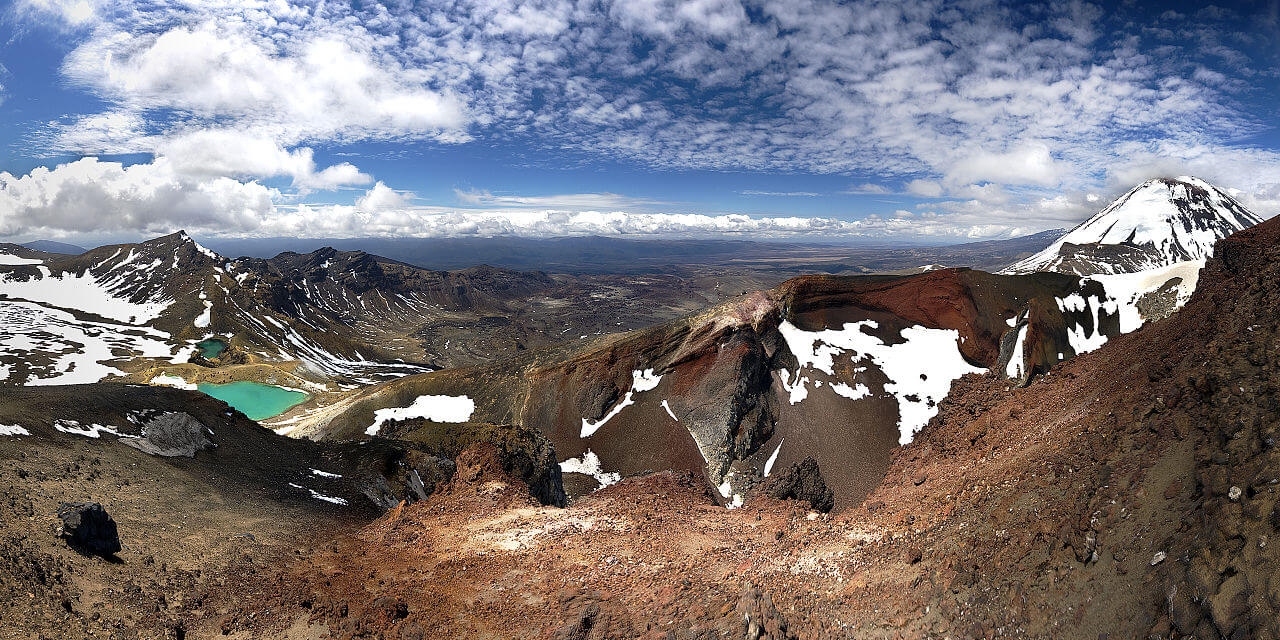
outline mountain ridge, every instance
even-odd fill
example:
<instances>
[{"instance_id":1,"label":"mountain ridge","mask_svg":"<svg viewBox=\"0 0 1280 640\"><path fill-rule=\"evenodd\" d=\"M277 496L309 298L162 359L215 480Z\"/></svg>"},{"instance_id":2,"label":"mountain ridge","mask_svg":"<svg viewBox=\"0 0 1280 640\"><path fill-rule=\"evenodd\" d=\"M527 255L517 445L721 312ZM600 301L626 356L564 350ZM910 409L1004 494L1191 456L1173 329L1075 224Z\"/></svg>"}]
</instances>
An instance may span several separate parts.
<instances>
[{"instance_id":1,"label":"mountain ridge","mask_svg":"<svg viewBox=\"0 0 1280 640\"><path fill-rule=\"evenodd\" d=\"M329 410L291 420L290 436L342 440L376 435L397 438L435 427L431 403L462 401L470 408L460 420L535 425L551 438L566 470L594 478L567 477L580 491L646 471L668 469L701 474L730 504L767 476L766 469L816 458L841 507L857 500L879 480L889 452L925 423L957 377L990 369L1018 386L1078 353L1093 350L1118 334L1139 328L1144 318L1132 299L1111 299L1106 283L1053 273L1007 276L966 269L942 269L909 276L805 276L674 321L581 344L534 351L481 366L408 376L364 389ZM1142 286L1160 291L1184 282L1172 274ZM1169 303L1170 312L1191 293Z\"/></svg>"},{"instance_id":2,"label":"mountain ridge","mask_svg":"<svg viewBox=\"0 0 1280 640\"><path fill-rule=\"evenodd\" d=\"M1211 256L1215 242L1235 232L1258 224L1262 219L1244 207L1226 192L1199 178L1182 176L1175 178L1154 178L1137 185L1038 253L1008 266L999 272L1008 274L1053 271L1083 275L1128 273L1169 266L1179 262L1203 260Z\"/></svg>"}]
</instances>

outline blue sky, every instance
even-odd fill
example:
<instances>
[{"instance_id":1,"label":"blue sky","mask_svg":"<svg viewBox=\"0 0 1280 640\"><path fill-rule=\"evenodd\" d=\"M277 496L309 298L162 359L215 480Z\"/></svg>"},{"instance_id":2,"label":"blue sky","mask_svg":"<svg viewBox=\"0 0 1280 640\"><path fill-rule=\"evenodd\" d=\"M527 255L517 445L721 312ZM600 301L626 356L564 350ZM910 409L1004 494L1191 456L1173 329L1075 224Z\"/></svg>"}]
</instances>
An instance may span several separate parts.
<instances>
[{"instance_id":1,"label":"blue sky","mask_svg":"<svg viewBox=\"0 0 1280 640\"><path fill-rule=\"evenodd\" d=\"M934 241L1007 237L1074 224L1144 178L1191 173L1216 182L1264 217L1280 212L1280 0L1209 6L1164 3L838 2L713 0L359 2L18 0L4 11L0 83L0 235L8 239L134 237L181 229L212 235L309 237L513 235L726 236L756 238Z\"/></svg>"}]
</instances>

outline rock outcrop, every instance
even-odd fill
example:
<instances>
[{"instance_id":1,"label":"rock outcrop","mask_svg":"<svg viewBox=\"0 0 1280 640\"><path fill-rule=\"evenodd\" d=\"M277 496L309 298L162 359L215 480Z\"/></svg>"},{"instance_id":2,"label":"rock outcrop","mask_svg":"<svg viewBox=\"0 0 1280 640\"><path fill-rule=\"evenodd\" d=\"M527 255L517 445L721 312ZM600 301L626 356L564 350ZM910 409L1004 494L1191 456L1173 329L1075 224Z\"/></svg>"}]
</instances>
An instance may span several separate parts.
<instances>
[{"instance_id":1,"label":"rock outcrop","mask_svg":"<svg viewBox=\"0 0 1280 640\"><path fill-rule=\"evenodd\" d=\"M834 494L824 481L817 462L811 457L806 457L803 461L794 464L766 480L763 489L766 494L779 500L799 500L808 502L813 509L820 512L828 512L834 507Z\"/></svg>"},{"instance_id":2,"label":"rock outcrop","mask_svg":"<svg viewBox=\"0 0 1280 640\"><path fill-rule=\"evenodd\" d=\"M170 457L182 456L187 457L194 457L197 452L217 446L206 436L207 427L190 415L183 412L148 412L138 421L142 424L140 437L120 439L121 443L138 449L149 454Z\"/></svg>"},{"instance_id":3,"label":"rock outcrop","mask_svg":"<svg viewBox=\"0 0 1280 640\"><path fill-rule=\"evenodd\" d=\"M563 507L566 501L560 467L551 441L537 430L527 427L486 423L444 423L416 418L388 421L382 431L384 435L401 440L410 453L405 454L412 468L424 465L432 470L416 474L426 483L428 474L433 487L447 481L453 474L440 466L439 459L454 460L468 448L481 443L489 443L495 447L502 470L527 484L530 494L542 504Z\"/></svg>"}]
</instances>

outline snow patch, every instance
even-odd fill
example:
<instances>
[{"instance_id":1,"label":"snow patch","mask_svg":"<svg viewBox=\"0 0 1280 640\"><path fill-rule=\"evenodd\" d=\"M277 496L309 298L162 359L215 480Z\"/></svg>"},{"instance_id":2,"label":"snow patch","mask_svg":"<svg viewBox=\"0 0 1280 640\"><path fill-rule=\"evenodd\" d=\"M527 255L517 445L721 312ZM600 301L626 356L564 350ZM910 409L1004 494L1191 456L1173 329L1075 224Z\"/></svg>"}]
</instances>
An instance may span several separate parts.
<instances>
[{"instance_id":1,"label":"snow patch","mask_svg":"<svg viewBox=\"0 0 1280 640\"><path fill-rule=\"evenodd\" d=\"M0 253L0 265L7 266L17 266L26 265L43 264L43 261L39 259L27 258L20 257L9 253Z\"/></svg>"},{"instance_id":2,"label":"snow patch","mask_svg":"<svg viewBox=\"0 0 1280 640\"><path fill-rule=\"evenodd\" d=\"M105 276L101 279L94 277L87 269L83 274L66 273L54 276L46 266L40 266L40 277L23 281L0 277L0 293L12 298L19 298L55 307L82 311L120 322L137 325L145 324L155 319L168 308L169 301L153 301L142 303L134 303L113 293L112 287L120 285L118 281Z\"/></svg>"},{"instance_id":3,"label":"snow patch","mask_svg":"<svg viewBox=\"0 0 1280 640\"><path fill-rule=\"evenodd\" d=\"M1024 324L1018 331L1016 341L1010 358L1006 366L1005 372L1007 377L1017 379L1021 379L1023 375L1024 359L1023 352L1025 339L1028 331L1029 324Z\"/></svg>"},{"instance_id":4,"label":"snow patch","mask_svg":"<svg viewBox=\"0 0 1280 640\"><path fill-rule=\"evenodd\" d=\"M889 380L884 389L895 396L898 401L900 444L909 443L914 435L937 411L937 405L949 392L953 381L968 373L982 373L983 369L968 364L959 352L958 331L914 326L901 330L902 343L891 345L861 330L880 326L875 320L846 323L840 330L803 331L788 321L781 322L779 330L802 367L808 366L834 376L834 358L848 354L854 362L868 357L877 365Z\"/></svg>"},{"instance_id":5,"label":"snow patch","mask_svg":"<svg viewBox=\"0 0 1280 640\"><path fill-rule=\"evenodd\" d=\"M599 457L589 449L579 458L571 458L559 463L562 473L576 473L591 476L599 483L602 488L621 481L620 474L612 472L603 472Z\"/></svg>"},{"instance_id":6,"label":"snow patch","mask_svg":"<svg viewBox=\"0 0 1280 640\"><path fill-rule=\"evenodd\" d=\"M0 424L0 436L23 436L30 435L30 432L21 426L15 425L6 425Z\"/></svg>"},{"instance_id":7,"label":"snow patch","mask_svg":"<svg viewBox=\"0 0 1280 640\"><path fill-rule=\"evenodd\" d=\"M375 422L365 430L367 435L376 435L387 420L401 420L421 418L436 422L459 423L468 421L475 410L475 402L467 396L420 395L407 407L377 409L375 413Z\"/></svg>"},{"instance_id":8,"label":"snow patch","mask_svg":"<svg viewBox=\"0 0 1280 640\"><path fill-rule=\"evenodd\" d=\"M202 313L193 320L193 326L200 328L206 328L210 325L211 319L211 314L212 304L209 300L204 300L204 309Z\"/></svg>"},{"instance_id":9,"label":"snow patch","mask_svg":"<svg viewBox=\"0 0 1280 640\"><path fill-rule=\"evenodd\" d=\"M188 390L197 390L198 386L194 383L187 383L184 378L177 376L165 374L161 374L152 378L148 383L156 386L165 386Z\"/></svg>"},{"instance_id":10,"label":"snow patch","mask_svg":"<svg viewBox=\"0 0 1280 640\"><path fill-rule=\"evenodd\" d=\"M122 375L122 371L101 363L122 359L121 353L138 358L171 358L173 348L168 342L168 334L149 327L139 327L78 319L68 311L50 308L31 302L0 300L0 354L12 356L26 363L26 385L75 384L96 382L107 376Z\"/></svg>"},{"instance_id":11,"label":"snow patch","mask_svg":"<svg viewBox=\"0 0 1280 640\"><path fill-rule=\"evenodd\" d=\"M862 384L856 384L853 388L844 383L831 383L830 388L837 394L851 400L858 400L870 396L871 392L869 388Z\"/></svg>"},{"instance_id":12,"label":"snow patch","mask_svg":"<svg viewBox=\"0 0 1280 640\"><path fill-rule=\"evenodd\" d=\"M1081 279L1081 287L1091 279L1103 285L1105 297L1090 296L1086 298L1077 293L1056 300L1060 310L1088 314L1092 319L1092 327L1088 330L1083 326L1067 326L1068 340L1077 355L1097 349L1109 339L1099 329L1104 316L1118 315L1120 333L1129 333L1140 328L1146 321L1138 307L1139 301L1146 295L1157 291L1174 278L1180 279L1174 294L1173 310L1180 309L1190 299L1196 288L1200 272L1206 260L1193 260L1173 264L1168 266L1131 273L1096 275Z\"/></svg>"},{"instance_id":13,"label":"snow patch","mask_svg":"<svg viewBox=\"0 0 1280 640\"><path fill-rule=\"evenodd\" d=\"M775 449L769 457L766 462L763 469L763 476L767 478L770 474L780 452L781 447L785 439L781 439Z\"/></svg>"},{"instance_id":14,"label":"snow patch","mask_svg":"<svg viewBox=\"0 0 1280 640\"><path fill-rule=\"evenodd\" d=\"M92 438L99 438L102 432L108 433L120 437L127 437L119 433L114 427L95 424L91 424L83 427L78 421L72 420L55 420L53 424L54 428L60 432Z\"/></svg>"},{"instance_id":15,"label":"snow patch","mask_svg":"<svg viewBox=\"0 0 1280 640\"><path fill-rule=\"evenodd\" d=\"M780 369L778 373L781 385L788 394L788 400L790 404L794 405L803 401L807 398L808 392L806 385L809 380L807 377L801 377L798 369L795 375L795 381L791 380L791 374L789 370L785 369Z\"/></svg>"},{"instance_id":16,"label":"snow patch","mask_svg":"<svg viewBox=\"0 0 1280 640\"><path fill-rule=\"evenodd\" d=\"M626 407L635 404L634 394L651 390L657 387L662 377L653 375L653 369L634 370L632 374L633 380L632 389L626 392L622 400L613 407L607 414L597 421L593 422L583 418L580 433L580 438L587 438L597 431Z\"/></svg>"},{"instance_id":17,"label":"snow patch","mask_svg":"<svg viewBox=\"0 0 1280 640\"><path fill-rule=\"evenodd\" d=\"M341 498L324 495L312 489L293 483L288 483L289 486L298 489L308 491L311 497L315 499L339 505L347 505L348 503L345 499Z\"/></svg>"},{"instance_id":18,"label":"snow patch","mask_svg":"<svg viewBox=\"0 0 1280 640\"><path fill-rule=\"evenodd\" d=\"M637 393L651 390L657 387L662 377L663 376L654 376L652 368L641 371L639 370L633 371L633 381L632 390Z\"/></svg>"},{"instance_id":19,"label":"snow patch","mask_svg":"<svg viewBox=\"0 0 1280 640\"><path fill-rule=\"evenodd\" d=\"M1145 318L1141 317L1137 304L1139 299L1146 294L1159 290L1165 283L1174 278L1180 278L1175 297L1174 308L1181 308L1190 298L1197 286L1199 274L1206 262L1205 260L1194 260L1177 263L1163 268L1126 274L1098 275L1089 278L1101 282L1110 300L1114 302L1120 313L1120 331L1125 334L1136 330L1144 324Z\"/></svg>"},{"instance_id":20,"label":"snow patch","mask_svg":"<svg viewBox=\"0 0 1280 640\"><path fill-rule=\"evenodd\" d=\"M674 421L679 422L679 420L674 413L669 404L668 400L664 399L661 403L662 407L666 412Z\"/></svg>"}]
</instances>

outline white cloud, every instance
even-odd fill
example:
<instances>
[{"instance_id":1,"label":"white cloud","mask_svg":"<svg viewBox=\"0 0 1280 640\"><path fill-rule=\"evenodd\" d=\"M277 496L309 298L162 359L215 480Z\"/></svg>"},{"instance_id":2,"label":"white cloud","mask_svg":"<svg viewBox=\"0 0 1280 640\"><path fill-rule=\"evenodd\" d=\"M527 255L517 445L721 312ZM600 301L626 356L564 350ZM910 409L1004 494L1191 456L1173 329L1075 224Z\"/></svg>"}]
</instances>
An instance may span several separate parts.
<instances>
[{"instance_id":1,"label":"white cloud","mask_svg":"<svg viewBox=\"0 0 1280 640\"><path fill-rule=\"evenodd\" d=\"M497 208L465 209L411 205L412 194L398 192L379 181L352 205L287 205L283 194L254 182L241 182L224 177L198 179L176 169L168 159L129 166L87 158L48 169L42 167L21 178L0 172L0 234L55 235L95 233L165 233L181 228L208 235L247 236L365 237L374 236L406 237L611 235L636 236L736 235L761 237L874 236L889 234L934 235L954 233L938 216L906 213L890 218L874 216L856 222L829 218L747 216L742 214L646 213L612 210L544 208L541 197L503 196ZM579 194L561 199L578 203L619 201L615 194Z\"/></svg>"},{"instance_id":2,"label":"white cloud","mask_svg":"<svg viewBox=\"0 0 1280 640\"><path fill-rule=\"evenodd\" d=\"M322 237L363 236L424 237L496 236L508 235L537 236L595 235L626 236L747 235L761 237L802 237L816 234L856 236L874 232L880 222L844 221L826 218L788 217L756 217L737 214L634 213L622 211L579 211L516 209L494 210L453 210L430 208L413 208L370 211L360 206L299 207L274 217L271 225L260 228L254 235L318 235Z\"/></svg>"},{"instance_id":3,"label":"white cloud","mask_svg":"<svg viewBox=\"0 0 1280 640\"><path fill-rule=\"evenodd\" d=\"M94 158L86 158L50 169L41 167L21 177L0 171L0 235L50 231L59 234L69 232L169 232L180 226L219 229L231 232L254 229L274 213L274 203L280 193L254 182L243 183L226 177L198 180L182 175L166 162L126 166L113 162L101 162Z\"/></svg>"},{"instance_id":4,"label":"white cloud","mask_svg":"<svg viewBox=\"0 0 1280 640\"><path fill-rule=\"evenodd\" d=\"M98 15L99 8L103 5L102 0L20 0L16 5L19 9L38 14L51 14L56 16L72 27L78 27L86 25Z\"/></svg>"},{"instance_id":5,"label":"white cloud","mask_svg":"<svg viewBox=\"0 0 1280 640\"><path fill-rule=\"evenodd\" d=\"M26 0L19 9L38 17L57 16L73 27L91 20L95 25L68 55L60 70L73 84L91 91L114 105L106 110L50 124L30 138L47 153L151 153L178 172L197 177L268 178L287 175L301 192L372 183L372 178L349 163L317 168L309 141L346 142L357 140L465 140L468 117L463 101L448 88L436 87L420 70L407 68L384 50L390 40L345 21L330 21L284 2L193 3L164 12L127 2L107 6L99 2L55 2Z\"/></svg>"},{"instance_id":6,"label":"white cloud","mask_svg":"<svg viewBox=\"0 0 1280 640\"><path fill-rule=\"evenodd\" d=\"M647 207L666 203L649 199L629 197L611 193L588 193L539 196L493 194L487 191L467 191L455 189L454 193L458 200L468 206L538 208L568 210L599 209L619 209Z\"/></svg>"},{"instance_id":7,"label":"white cloud","mask_svg":"<svg viewBox=\"0 0 1280 640\"><path fill-rule=\"evenodd\" d=\"M153 148L156 155L167 160L174 170L193 176L266 177L287 176L291 178L294 186L305 190L316 189L326 190L351 185L364 185L373 182L372 178L349 163L341 163L318 170L312 149L304 147L289 151L270 139L258 137L251 132L238 130L208 128L162 138Z\"/></svg>"},{"instance_id":8,"label":"white cloud","mask_svg":"<svg viewBox=\"0 0 1280 640\"><path fill-rule=\"evenodd\" d=\"M1035 8L987 0L968 3L794 0L783 2L635 0L605 2L468 0L446 3L292 3L281 0L188 0L176 3L22 0L22 15L56 16L68 26L72 51L61 66L64 80L105 100L104 111L58 123L35 140L55 152L158 153L149 175L183 185L187 193L223 178L254 192L254 178L288 177L299 191L371 184L373 178L350 163L318 167L313 150L371 140L447 144L473 140L546 149L547 163L559 163L562 152L655 168L859 175L937 201L914 213L868 219L856 232L901 233L1001 234L1067 224L1097 208L1086 194L1106 196L1152 174L1193 173L1240 191L1241 200L1265 216L1277 211L1280 154L1238 143L1267 122L1239 99L1271 71L1232 45L1227 12L1165 17L1146 25L1138 9L1063 2ZM660 203L610 194L516 196L464 191L457 198L468 212L421 211L402 203L378 205L381 220L432 229L555 229L747 228L758 223L709 218L636 218ZM292 224L332 214L372 215L366 204L267 210ZM510 212L479 219L476 209L573 212L583 218ZM376 183L365 198L376 204L395 192ZM783 233L781 222L757 225L760 233ZM886 193L870 183L850 189L858 193Z\"/></svg>"},{"instance_id":9,"label":"white cloud","mask_svg":"<svg viewBox=\"0 0 1280 640\"><path fill-rule=\"evenodd\" d=\"M882 185L871 183L863 183L859 184L851 185L844 193L857 194L884 195L893 194L892 190Z\"/></svg>"},{"instance_id":10,"label":"white cloud","mask_svg":"<svg viewBox=\"0 0 1280 640\"><path fill-rule=\"evenodd\" d=\"M375 52L376 38L355 26L343 33L296 31L278 40L245 24L223 16L187 26L179 26L156 34L102 30L71 52L62 69L67 77L107 98L137 110L175 110L201 120L234 119L241 128L265 131L286 144L315 140L409 137L426 138L455 135L467 122L462 102L449 92L426 89L417 74Z\"/></svg>"},{"instance_id":11,"label":"white cloud","mask_svg":"<svg viewBox=\"0 0 1280 640\"><path fill-rule=\"evenodd\" d=\"M971 184L994 183L1014 185L1056 186L1066 174L1066 168L1054 160L1047 145L1036 143L1019 145L1005 152L980 151L961 157L948 168L945 175L950 182L963 185Z\"/></svg>"},{"instance_id":12,"label":"white cloud","mask_svg":"<svg viewBox=\"0 0 1280 640\"><path fill-rule=\"evenodd\" d=\"M905 185L907 192L911 194L928 198L933 198L940 197L943 193L943 189L941 185L935 181L919 179L915 179L910 181Z\"/></svg>"},{"instance_id":13,"label":"white cloud","mask_svg":"<svg viewBox=\"0 0 1280 640\"><path fill-rule=\"evenodd\" d=\"M36 134L37 138L46 149L79 154L130 153L145 153L151 151L153 139L146 133L146 120L137 112L126 110L113 110L74 118L67 122L51 123L47 130Z\"/></svg>"},{"instance_id":14,"label":"white cloud","mask_svg":"<svg viewBox=\"0 0 1280 640\"><path fill-rule=\"evenodd\" d=\"M789 191L785 192L779 191L744 190L739 192L741 195L752 196L785 197L818 197L824 195L818 192L798 191Z\"/></svg>"},{"instance_id":15,"label":"white cloud","mask_svg":"<svg viewBox=\"0 0 1280 640\"><path fill-rule=\"evenodd\" d=\"M357 201L357 210L370 213L376 213L406 209L410 199L410 195L403 194L388 187L383 182L378 182Z\"/></svg>"}]
</instances>

